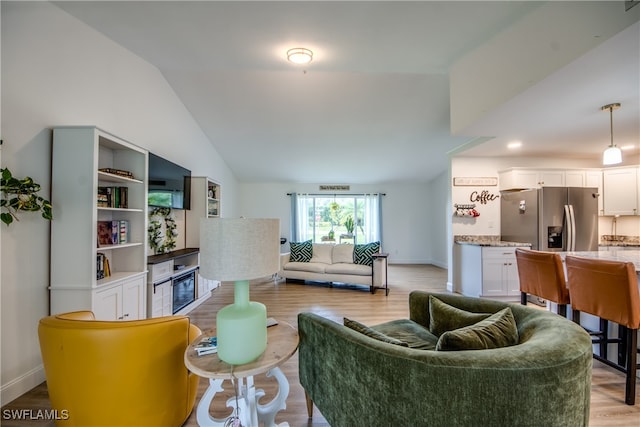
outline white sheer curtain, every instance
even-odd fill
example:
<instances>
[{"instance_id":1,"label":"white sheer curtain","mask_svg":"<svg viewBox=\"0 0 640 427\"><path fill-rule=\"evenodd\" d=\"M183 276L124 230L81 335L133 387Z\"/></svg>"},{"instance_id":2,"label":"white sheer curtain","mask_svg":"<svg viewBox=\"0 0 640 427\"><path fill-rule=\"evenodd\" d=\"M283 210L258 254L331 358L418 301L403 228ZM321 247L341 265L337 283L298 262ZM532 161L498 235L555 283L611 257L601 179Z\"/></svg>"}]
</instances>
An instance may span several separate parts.
<instances>
[{"instance_id":1,"label":"white sheer curtain","mask_svg":"<svg viewBox=\"0 0 640 427\"><path fill-rule=\"evenodd\" d=\"M364 200L364 212L362 232L364 233L362 241L367 242L382 241L382 226L381 203L382 194L365 194L363 198Z\"/></svg>"},{"instance_id":2,"label":"white sheer curtain","mask_svg":"<svg viewBox=\"0 0 640 427\"><path fill-rule=\"evenodd\" d=\"M309 224L309 210L310 206L313 206L313 198L305 193L300 194L292 193L291 196L291 241L296 242L306 241L313 238L312 233L312 229Z\"/></svg>"}]
</instances>

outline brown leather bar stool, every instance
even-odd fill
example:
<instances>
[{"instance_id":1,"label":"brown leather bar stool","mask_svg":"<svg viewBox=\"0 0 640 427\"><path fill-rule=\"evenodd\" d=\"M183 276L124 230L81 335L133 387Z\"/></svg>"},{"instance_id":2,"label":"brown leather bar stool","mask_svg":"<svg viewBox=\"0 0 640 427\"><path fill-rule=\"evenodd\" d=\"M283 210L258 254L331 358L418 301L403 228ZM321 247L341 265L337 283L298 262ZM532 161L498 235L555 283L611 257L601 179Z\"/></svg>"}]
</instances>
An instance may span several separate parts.
<instances>
[{"instance_id":1,"label":"brown leather bar stool","mask_svg":"<svg viewBox=\"0 0 640 427\"><path fill-rule=\"evenodd\" d=\"M520 284L521 300L521 305L527 305L527 295L531 294L549 301L555 302L558 306L558 314L564 317L567 315L567 306L570 302L570 296L566 284L565 276L561 258L558 253L538 251L528 249L516 248L516 257Z\"/></svg>"},{"instance_id":2,"label":"brown leather bar stool","mask_svg":"<svg viewBox=\"0 0 640 427\"><path fill-rule=\"evenodd\" d=\"M593 343L600 345L600 355L594 354L594 358L625 373L626 377L625 404L635 405L638 344L637 336L640 325L640 296L637 275L633 263L602 260L578 257L568 255L565 260L574 322L580 323L580 311L600 317L600 330L589 333L594 336ZM618 363L608 360L606 348L609 343L618 344ZM618 338L610 338L608 334L608 321L616 322L619 326Z\"/></svg>"}]
</instances>

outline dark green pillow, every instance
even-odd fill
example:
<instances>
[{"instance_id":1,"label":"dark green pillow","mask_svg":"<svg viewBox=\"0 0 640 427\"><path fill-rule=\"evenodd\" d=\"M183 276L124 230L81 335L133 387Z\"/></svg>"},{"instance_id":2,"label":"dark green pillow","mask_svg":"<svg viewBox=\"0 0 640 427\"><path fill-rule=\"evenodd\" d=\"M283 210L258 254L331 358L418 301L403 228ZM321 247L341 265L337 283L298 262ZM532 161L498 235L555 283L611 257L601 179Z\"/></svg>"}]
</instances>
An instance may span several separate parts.
<instances>
[{"instance_id":1,"label":"dark green pillow","mask_svg":"<svg viewBox=\"0 0 640 427\"><path fill-rule=\"evenodd\" d=\"M517 344L519 340L517 328L511 309L508 307L475 324L451 331L446 332L441 335L436 346L436 351L465 350L470 350L491 349L505 347Z\"/></svg>"},{"instance_id":2,"label":"dark green pillow","mask_svg":"<svg viewBox=\"0 0 640 427\"><path fill-rule=\"evenodd\" d=\"M343 320L344 326L345 326L356 331L374 339L391 344L407 347L409 345L405 342L388 336L354 320L349 319L345 317Z\"/></svg>"},{"instance_id":3,"label":"dark green pillow","mask_svg":"<svg viewBox=\"0 0 640 427\"><path fill-rule=\"evenodd\" d=\"M313 250L312 240L308 240L303 242L290 242L290 262L309 262L312 257L312 248Z\"/></svg>"},{"instance_id":4,"label":"dark green pillow","mask_svg":"<svg viewBox=\"0 0 640 427\"><path fill-rule=\"evenodd\" d=\"M491 313L479 313L469 312L452 306L431 295L429 297L429 313L430 317L429 326L429 331L438 337L445 332L472 325L491 316Z\"/></svg>"},{"instance_id":5,"label":"dark green pillow","mask_svg":"<svg viewBox=\"0 0 640 427\"><path fill-rule=\"evenodd\" d=\"M373 260L372 255L376 253L380 252L380 241L364 244L358 244L354 245L353 258L355 264L365 265L369 266L373 266Z\"/></svg>"}]
</instances>

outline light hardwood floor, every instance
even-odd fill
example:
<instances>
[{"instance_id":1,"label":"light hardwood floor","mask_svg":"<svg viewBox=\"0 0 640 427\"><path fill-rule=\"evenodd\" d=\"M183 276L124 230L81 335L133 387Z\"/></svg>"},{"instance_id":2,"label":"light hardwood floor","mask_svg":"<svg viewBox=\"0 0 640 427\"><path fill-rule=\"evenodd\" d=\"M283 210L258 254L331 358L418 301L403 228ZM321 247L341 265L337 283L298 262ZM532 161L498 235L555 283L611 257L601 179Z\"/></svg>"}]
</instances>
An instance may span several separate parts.
<instances>
[{"instance_id":1,"label":"light hardwood floor","mask_svg":"<svg viewBox=\"0 0 640 427\"><path fill-rule=\"evenodd\" d=\"M298 284L264 280L252 281L251 299L266 304L269 316L297 325L297 313L304 311L314 312L341 323L343 317L349 317L370 325L408 316L408 295L411 290L418 289L431 291L446 292L446 270L426 265L390 265L389 270L390 293L387 297L382 290L373 295L360 287L330 287L318 284ZM630 406L624 404L624 375L595 361L594 362L591 403L590 426L640 426L640 386L637 396L638 405ZM329 427L328 423L315 408L312 420L308 420L303 388L299 385L297 353L281 367L291 385L286 409L278 414L276 422L287 421L291 427ZM191 321L203 329L214 327L216 310L233 301L232 284L225 284L215 291L212 298L190 313ZM2 408L2 415L5 409L48 409L49 405L46 389L46 384L42 384ZM226 389L222 396L216 398L210 409L215 417L225 417L231 410L225 406L227 399L234 395ZM259 375L255 379L256 387L265 390L264 402L270 400L275 390L275 380ZM8 420L3 418L1 424L6 427L41 426L53 426L51 421L24 421ZM198 393L198 401L208 385L208 381L202 378ZM184 425L189 427L197 426L195 411ZM376 400L372 395L372 404L385 404Z\"/></svg>"}]
</instances>

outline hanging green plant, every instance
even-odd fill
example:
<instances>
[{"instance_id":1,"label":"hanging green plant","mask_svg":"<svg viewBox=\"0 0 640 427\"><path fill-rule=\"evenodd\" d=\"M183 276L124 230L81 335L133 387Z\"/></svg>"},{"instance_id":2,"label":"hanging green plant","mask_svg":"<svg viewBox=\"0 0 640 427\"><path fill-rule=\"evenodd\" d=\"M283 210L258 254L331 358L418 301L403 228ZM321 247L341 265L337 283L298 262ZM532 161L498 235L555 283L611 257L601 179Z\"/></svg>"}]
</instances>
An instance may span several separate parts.
<instances>
[{"instance_id":1,"label":"hanging green plant","mask_svg":"<svg viewBox=\"0 0 640 427\"><path fill-rule=\"evenodd\" d=\"M175 219L170 208L154 208L149 213L149 219L148 234L149 244L155 255L167 253L176 248L176 243L175 238L178 234Z\"/></svg>"},{"instance_id":2,"label":"hanging green plant","mask_svg":"<svg viewBox=\"0 0 640 427\"><path fill-rule=\"evenodd\" d=\"M19 221L17 215L18 211L41 212L42 217L48 220L52 220L52 206L50 202L37 194L41 187L39 184L35 183L31 177L26 177L22 179L14 178L8 168L2 168L1 173L0 189L2 192L2 198L0 201L0 206L2 209L0 216L1 221L9 226L14 220Z\"/></svg>"}]
</instances>

